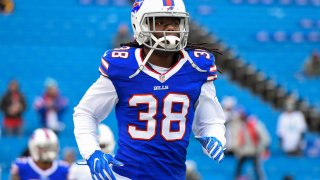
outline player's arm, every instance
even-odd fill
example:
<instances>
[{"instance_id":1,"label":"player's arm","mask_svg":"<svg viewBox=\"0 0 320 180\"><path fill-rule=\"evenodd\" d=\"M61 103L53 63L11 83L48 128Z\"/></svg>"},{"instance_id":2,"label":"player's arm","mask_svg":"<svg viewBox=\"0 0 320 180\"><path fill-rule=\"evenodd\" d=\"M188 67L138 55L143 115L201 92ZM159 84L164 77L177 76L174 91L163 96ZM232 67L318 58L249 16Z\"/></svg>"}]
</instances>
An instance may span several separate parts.
<instances>
[{"instance_id":1,"label":"player's arm","mask_svg":"<svg viewBox=\"0 0 320 180\"><path fill-rule=\"evenodd\" d=\"M224 147L226 143L225 134L225 117L221 106L216 96L216 92L215 87L211 81L207 81L209 82L204 83L202 87L201 91L196 107L194 120L192 128L196 138L200 141L202 145L207 151L211 157L219 162L223 159L224 155Z\"/></svg>"},{"instance_id":2,"label":"player's arm","mask_svg":"<svg viewBox=\"0 0 320 180\"><path fill-rule=\"evenodd\" d=\"M105 119L111 111L114 106L118 101L118 97L115 88L110 79L102 75L89 89L79 103L75 109L73 116L74 122L74 131L77 143L81 154L86 161L90 169L91 174L93 179L109 179L116 180L108 164L117 165L124 165L115 159L110 155L102 152L96 137L97 133L98 123Z\"/></svg>"},{"instance_id":3,"label":"player's arm","mask_svg":"<svg viewBox=\"0 0 320 180\"><path fill-rule=\"evenodd\" d=\"M118 78L119 66L119 58L128 58L129 53L125 51L131 48L125 47L116 50L106 51L101 58L101 64L99 68L101 75L101 77L91 86L75 109L74 116L74 123L76 140L81 154L86 161L85 165L88 165L93 179L110 179L114 180L115 178L109 166L110 165L119 166L124 165L115 159L112 155L103 153L100 148L97 139L97 127L99 122L106 118L118 101L116 90L111 80Z\"/></svg>"},{"instance_id":4,"label":"player's arm","mask_svg":"<svg viewBox=\"0 0 320 180\"><path fill-rule=\"evenodd\" d=\"M86 93L83 97L80 102L74 109L73 119L74 121L74 131L77 143L81 154L83 158L88 159L92 153L96 150L100 150L99 144L96 137L98 123L105 119L112 109L117 102L118 98L115 88L109 78L103 76L99 76L101 77L88 89Z\"/></svg>"}]
</instances>

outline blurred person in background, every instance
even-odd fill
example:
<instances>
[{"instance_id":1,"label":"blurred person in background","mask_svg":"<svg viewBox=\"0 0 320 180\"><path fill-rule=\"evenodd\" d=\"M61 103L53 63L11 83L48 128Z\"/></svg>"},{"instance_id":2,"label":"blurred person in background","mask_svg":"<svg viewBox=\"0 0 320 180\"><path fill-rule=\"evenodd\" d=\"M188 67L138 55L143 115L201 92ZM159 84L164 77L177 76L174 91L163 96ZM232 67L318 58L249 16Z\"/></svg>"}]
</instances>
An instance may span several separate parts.
<instances>
[{"instance_id":1,"label":"blurred person in background","mask_svg":"<svg viewBox=\"0 0 320 180\"><path fill-rule=\"evenodd\" d=\"M36 98L34 102L34 107L35 109L38 113L39 114L42 127L48 128L53 130L54 131L58 134L60 132L64 129L64 124L62 121L62 116L65 111L67 107L68 102L66 98L61 96L59 92L58 84L57 84L56 80L55 80L51 78L47 78L45 82L45 91L43 95Z\"/></svg>"},{"instance_id":2,"label":"blurred person in background","mask_svg":"<svg viewBox=\"0 0 320 180\"><path fill-rule=\"evenodd\" d=\"M278 119L277 126L277 135L279 138L282 150L286 153L286 154L295 156L297 155L301 155L302 149L302 145L305 132L307 131L307 127L306 123L305 118L302 112L295 110L295 106L293 101L289 99L286 102L285 107L285 111L281 113Z\"/></svg>"},{"instance_id":3,"label":"blurred person in background","mask_svg":"<svg viewBox=\"0 0 320 180\"><path fill-rule=\"evenodd\" d=\"M129 31L129 28L127 24L124 23L119 25L117 33L113 40L113 48L116 48L120 46L120 44L127 43L125 42L130 42L132 40L131 36L132 37Z\"/></svg>"},{"instance_id":4,"label":"blurred person in background","mask_svg":"<svg viewBox=\"0 0 320 180\"><path fill-rule=\"evenodd\" d=\"M235 108L237 103L237 101L235 97L230 96L226 96L222 98L222 108L223 108L226 120L226 141L227 139L226 148L226 155L232 155L233 153L233 149L232 145L236 143L232 143L233 140L236 139L237 133L236 135L234 129L237 125L238 121L238 114Z\"/></svg>"},{"instance_id":5,"label":"blurred person in background","mask_svg":"<svg viewBox=\"0 0 320 180\"><path fill-rule=\"evenodd\" d=\"M267 151L270 144L270 136L268 131L265 126L257 117L252 115L248 116L247 112L241 110L239 111L240 117L240 121L241 121L240 125L236 131L238 135L236 145L234 151L235 154L238 159L236 169L236 179L243 179L242 172L245 161L249 161L253 163L254 167L255 178L253 179L261 180L265 179L262 167L262 163L261 158L263 154Z\"/></svg>"},{"instance_id":6,"label":"blurred person in background","mask_svg":"<svg viewBox=\"0 0 320 180\"><path fill-rule=\"evenodd\" d=\"M14 4L12 0L0 0L0 13L2 13L7 14L12 12L14 8Z\"/></svg>"},{"instance_id":7,"label":"blurred person in background","mask_svg":"<svg viewBox=\"0 0 320 180\"><path fill-rule=\"evenodd\" d=\"M0 107L4 114L3 127L4 135L11 136L18 136L22 134L23 118L23 112L25 111L26 107L26 101L24 96L21 92L19 88L19 84L17 80L13 80L9 82L8 88L7 90L1 99Z\"/></svg>"},{"instance_id":8,"label":"blurred person in background","mask_svg":"<svg viewBox=\"0 0 320 180\"><path fill-rule=\"evenodd\" d=\"M285 180L294 180L294 176L290 175L284 175L282 179Z\"/></svg>"},{"instance_id":9,"label":"blurred person in background","mask_svg":"<svg viewBox=\"0 0 320 180\"><path fill-rule=\"evenodd\" d=\"M304 67L303 71L306 76L309 77L313 77L320 76L320 56L317 50L316 49L312 52L311 57L310 57L306 60L305 61Z\"/></svg>"},{"instance_id":10,"label":"blurred person in background","mask_svg":"<svg viewBox=\"0 0 320 180\"><path fill-rule=\"evenodd\" d=\"M69 164L70 166L76 159L76 153L74 148L70 147L67 147L63 149L63 160Z\"/></svg>"},{"instance_id":11,"label":"blurred person in background","mask_svg":"<svg viewBox=\"0 0 320 180\"><path fill-rule=\"evenodd\" d=\"M200 174L197 169L197 165L195 161L191 160L187 160L186 163L186 180L201 180L201 178Z\"/></svg>"},{"instance_id":12,"label":"blurred person in background","mask_svg":"<svg viewBox=\"0 0 320 180\"><path fill-rule=\"evenodd\" d=\"M104 153L113 155L114 153L115 145L115 141L113 133L111 129L107 125L103 124L99 124L98 131L98 137L99 145L102 150ZM70 168L69 177L68 175L68 180L87 180L92 178L89 167L86 165L85 164L81 165L81 163L77 164L78 163L73 163Z\"/></svg>"},{"instance_id":13,"label":"blurred person in background","mask_svg":"<svg viewBox=\"0 0 320 180\"><path fill-rule=\"evenodd\" d=\"M68 163L63 161L57 160L58 156L59 146L59 141L56 135L52 130L44 128L39 128L34 131L29 140L28 144L28 148L31 156L27 157L18 158L12 165L11 170L11 180L29 180L33 179L46 180L66 180L68 174L69 168Z\"/></svg>"}]
</instances>

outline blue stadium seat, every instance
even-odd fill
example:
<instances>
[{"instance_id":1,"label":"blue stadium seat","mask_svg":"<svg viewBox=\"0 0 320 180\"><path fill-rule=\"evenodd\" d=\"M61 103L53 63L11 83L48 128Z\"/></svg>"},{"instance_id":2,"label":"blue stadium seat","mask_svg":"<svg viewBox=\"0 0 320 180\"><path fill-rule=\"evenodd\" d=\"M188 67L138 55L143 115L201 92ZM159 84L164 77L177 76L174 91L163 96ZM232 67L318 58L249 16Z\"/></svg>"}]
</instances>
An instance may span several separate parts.
<instances>
[{"instance_id":1,"label":"blue stadium seat","mask_svg":"<svg viewBox=\"0 0 320 180\"><path fill-rule=\"evenodd\" d=\"M66 124L66 130L61 133L61 149L68 146L76 147L76 143L74 138L72 117L73 109L87 89L99 75L97 68L100 63L100 57L111 45L112 37L120 23L130 23L130 6L120 8L113 6L82 5L77 1L56 1L44 0L40 3L36 0L15 0L16 7L13 14L6 16L0 16L0 40L1 73L0 84L0 93L4 92L9 79L15 77L20 81L22 90L27 96L28 109L25 115L25 135L22 139L0 137L1 148L0 153L10 155L0 158L0 162L3 168L2 179L8 179L9 168L12 160L19 155L26 146L27 138L35 128L40 126L37 115L32 106L34 98L43 93L43 82L46 77L53 77L58 81L61 93L69 99L69 107L63 119ZM293 44L288 42L278 43L271 40L267 42L257 42L256 33L261 31L274 32L281 30L290 33L300 31L304 33L309 31L302 28L299 24L300 18L320 19L319 8L312 6L281 5L279 9L260 1L255 4L245 3L235 4L230 1L223 1L201 0L197 1L185 0L192 18L204 25L228 44L239 55L248 63L254 64L257 69L261 70L292 91L296 90L302 97L306 98L313 104L319 103L319 96L315 96L319 90L319 81L315 79L301 82L296 81L293 74L299 71L305 59L314 48L320 49L318 44L304 42ZM268 179L280 179L284 175L292 172L299 178L305 176L307 180L319 176L319 169L314 159L286 159L279 151L275 133L276 122L279 112L248 91L231 82L227 76L222 75L215 83L219 99L226 95L236 96L239 103L248 109L250 113L255 114L265 123L272 136L271 150L275 154L264 164ZM225 179L233 177L236 159L228 156L223 163L219 165L202 153L199 143L192 137L188 149L188 158L195 160L204 179ZM105 122L114 129L115 137L118 135L115 115L113 112ZM280 170L288 163L300 164L290 169ZM201 12L202 5L210 6L207 14ZM252 170L248 168L247 173L251 174ZM16 144L17 139L22 143ZM274 0L272 5L277 4Z\"/></svg>"}]
</instances>

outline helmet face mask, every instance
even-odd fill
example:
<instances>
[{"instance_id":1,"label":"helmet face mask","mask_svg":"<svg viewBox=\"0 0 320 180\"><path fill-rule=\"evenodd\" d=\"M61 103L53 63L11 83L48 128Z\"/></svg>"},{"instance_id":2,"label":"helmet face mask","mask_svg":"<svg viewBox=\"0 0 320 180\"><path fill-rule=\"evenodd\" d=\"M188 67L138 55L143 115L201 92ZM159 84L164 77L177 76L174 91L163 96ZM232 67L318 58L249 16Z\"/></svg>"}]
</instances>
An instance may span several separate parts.
<instances>
[{"instance_id":1,"label":"helmet face mask","mask_svg":"<svg viewBox=\"0 0 320 180\"><path fill-rule=\"evenodd\" d=\"M57 145L49 144L47 144L43 146L38 146L37 148L39 159L39 161L44 162L51 162L56 159L57 155L58 149Z\"/></svg>"},{"instance_id":2,"label":"helmet face mask","mask_svg":"<svg viewBox=\"0 0 320 180\"><path fill-rule=\"evenodd\" d=\"M188 19L186 18L181 18L181 15L177 17L174 16L154 15L154 13L150 13L152 14L145 14L145 17L144 17L141 25L142 33L145 39L144 43L143 44L148 47L152 49L155 43L155 42L160 41L158 46L154 49L165 51L178 51L182 49L186 46L187 42L188 34L189 30L188 29ZM158 19L165 19L163 18L171 19L175 18L179 20L179 25L171 24L165 25L168 26L172 26L176 29L172 30L161 30L157 29L157 27L156 23Z\"/></svg>"},{"instance_id":3,"label":"helmet face mask","mask_svg":"<svg viewBox=\"0 0 320 180\"><path fill-rule=\"evenodd\" d=\"M56 135L52 130L43 128L40 128L35 130L29 141L28 145L31 156L34 161L39 162L50 162L54 161L57 157L59 149L58 139Z\"/></svg>"},{"instance_id":4,"label":"helmet face mask","mask_svg":"<svg viewBox=\"0 0 320 180\"><path fill-rule=\"evenodd\" d=\"M172 4L176 6L165 6L163 0L137 0L134 5L134 9L132 10L131 19L135 38L138 43L157 50L164 51L178 51L186 47L189 30L189 15L186 11L182 0L172 0ZM178 27L173 30L169 30L161 29L163 30L156 29L156 25L155 22L160 18L167 18L169 19L174 18L179 20L179 26L172 24L172 26ZM135 6L137 3L142 7L136 8ZM154 47L157 42L158 46ZM156 34L160 36L158 38Z\"/></svg>"}]
</instances>

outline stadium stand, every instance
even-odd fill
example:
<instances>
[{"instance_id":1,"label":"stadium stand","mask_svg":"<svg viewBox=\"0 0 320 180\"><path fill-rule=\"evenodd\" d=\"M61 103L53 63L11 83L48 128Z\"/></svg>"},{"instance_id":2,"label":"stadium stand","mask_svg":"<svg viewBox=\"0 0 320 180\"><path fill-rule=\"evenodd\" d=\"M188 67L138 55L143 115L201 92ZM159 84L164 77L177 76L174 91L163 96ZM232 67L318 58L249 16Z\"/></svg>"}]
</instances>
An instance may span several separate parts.
<instances>
[{"instance_id":1,"label":"stadium stand","mask_svg":"<svg viewBox=\"0 0 320 180\"><path fill-rule=\"evenodd\" d=\"M320 86L318 79L298 80L295 75L301 72L302 67L305 60L314 49L320 49L320 36L319 31L314 25L320 17L319 12L319 7L316 1L304 1L309 4L305 6L299 5L299 1L288 1L290 6L281 5L286 1L270 1L270 5L262 3L264 1L217 1L209 3L209 0L202 0L198 2L190 1L189 5L194 19L202 24L219 37L223 41L239 56L247 63L249 63L259 70L261 70L282 86L287 89L298 94L302 98L314 105L318 107L320 101L316 87ZM212 7L212 13L203 15L198 10L202 3ZM307 29L301 27L298 22L304 19L310 19L313 28ZM292 34L297 34L294 36L301 36L301 43L293 43L291 39ZM263 42L257 41L256 34L262 36ZM256 2L255 5L248 2ZM307 86L311 88L302 88Z\"/></svg>"}]
</instances>

